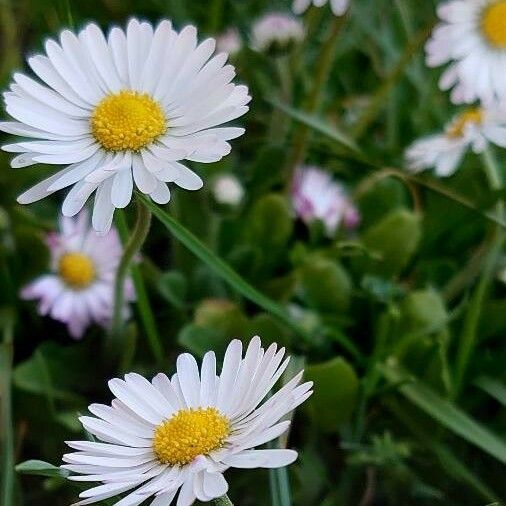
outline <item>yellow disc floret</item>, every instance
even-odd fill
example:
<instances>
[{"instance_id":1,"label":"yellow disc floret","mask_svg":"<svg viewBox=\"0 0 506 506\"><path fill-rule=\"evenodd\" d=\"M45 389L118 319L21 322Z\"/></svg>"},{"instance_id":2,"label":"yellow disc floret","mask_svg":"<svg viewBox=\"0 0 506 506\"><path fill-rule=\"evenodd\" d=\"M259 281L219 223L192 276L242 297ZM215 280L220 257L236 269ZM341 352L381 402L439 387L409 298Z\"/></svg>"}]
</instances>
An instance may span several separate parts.
<instances>
[{"instance_id":1,"label":"yellow disc floret","mask_svg":"<svg viewBox=\"0 0 506 506\"><path fill-rule=\"evenodd\" d=\"M63 281L69 286L75 289L83 289L89 286L94 281L96 274L94 265L91 259L86 255L76 252L68 253L61 256L58 266L58 272Z\"/></svg>"},{"instance_id":2,"label":"yellow disc floret","mask_svg":"<svg viewBox=\"0 0 506 506\"><path fill-rule=\"evenodd\" d=\"M106 96L96 107L91 116L91 127L93 135L103 148L112 151L123 151L128 150L137 151L153 142L167 130L167 122L163 111L160 105L148 95L133 91L124 90L117 93Z\"/></svg>"},{"instance_id":3,"label":"yellow disc floret","mask_svg":"<svg viewBox=\"0 0 506 506\"><path fill-rule=\"evenodd\" d=\"M210 408L185 409L177 412L169 419L161 423L155 430L153 441L153 450L160 462L166 464L183 466L191 462L199 455L206 455L212 451L220 448L223 444L225 439L230 433L230 421L216 409Z\"/></svg>"},{"instance_id":4,"label":"yellow disc floret","mask_svg":"<svg viewBox=\"0 0 506 506\"><path fill-rule=\"evenodd\" d=\"M497 1L494 1L483 10L481 21L481 26L483 34L488 43L494 47L506 50L506 0L501 0Z\"/></svg>"},{"instance_id":5,"label":"yellow disc floret","mask_svg":"<svg viewBox=\"0 0 506 506\"><path fill-rule=\"evenodd\" d=\"M447 131L448 138L456 139L461 138L464 134L466 126L470 124L478 125L482 123L483 119L483 113L482 109L478 108L472 108L457 116L457 117L450 126Z\"/></svg>"}]
</instances>

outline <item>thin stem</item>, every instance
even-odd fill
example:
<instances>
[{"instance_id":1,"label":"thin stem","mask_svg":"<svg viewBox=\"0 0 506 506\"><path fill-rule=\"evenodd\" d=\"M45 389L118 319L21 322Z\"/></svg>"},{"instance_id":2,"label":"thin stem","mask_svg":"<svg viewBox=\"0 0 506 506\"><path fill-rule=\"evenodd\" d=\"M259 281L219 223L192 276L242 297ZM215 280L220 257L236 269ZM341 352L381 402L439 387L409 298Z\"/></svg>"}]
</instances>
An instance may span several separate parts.
<instances>
[{"instance_id":1,"label":"thin stem","mask_svg":"<svg viewBox=\"0 0 506 506\"><path fill-rule=\"evenodd\" d=\"M160 338L151 306L149 300L144 281L141 271L138 265L134 263L131 267L131 273L135 290L137 306L142 323L153 355L158 365L162 363L164 353ZM120 236L123 243L127 242L129 236L129 232L124 213L122 210L118 210L117 225Z\"/></svg>"},{"instance_id":2,"label":"thin stem","mask_svg":"<svg viewBox=\"0 0 506 506\"><path fill-rule=\"evenodd\" d=\"M119 339L123 326L124 289L125 281L131 266L132 261L142 246L148 234L151 222L151 212L143 204L141 200L137 198L137 215L135 227L125 247L116 275L114 291L114 307L112 324L111 329L111 338L115 341Z\"/></svg>"},{"instance_id":3,"label":"thin stem","mask_svg":"<svg viewBox=\"0 0 506 506\"><path fill-rule=\"evenodd\" d=\"M315 71L313 88L307 99L306 104L304 109L306 113L312 114L316 112L320 103L327 84L329 74L332 67L335 46L342 27L344 23L345 17L335 17L330 27L326 39L316 60L318 63ZM301 124L296 131L293 143L293 149L289 159L288 166L289 175L287 180L291 182L291 175L295 167L303 161L304 159L310 134L310 130L308 126Z\"/></svg>"},{"instance_id":4,"label":"thin stem","mask_svg":"<svg viewBox=\"0 0 506 506\"><path fill-rule=\"evenodd\" d=\"M216 506L233 506L233 504L229 497L225 494L224 496L214 499L213 501Z\"/></svg>"},{"instance_id":5,"label":"thin stem","mask_svg":"<svg viewBox=\"0 0 506 506\"><path fill-rule=\"evenodd\" d=\"M478 331L478 327L483 307L498 259L502 251L505 235L503 229L499 226L495 226L490 248L480 279L471 299L468 312L464 321L462 333L457 352L454 385L454 397L458 396L465 378L470 357L475 349ZM502 185L501 173L492 153L488 147L483 154L483 167L491 190L499 190ZM496 213L501 220L504 215L504 202L500 201L496 206Z\"/></svg>"}]
</instances>

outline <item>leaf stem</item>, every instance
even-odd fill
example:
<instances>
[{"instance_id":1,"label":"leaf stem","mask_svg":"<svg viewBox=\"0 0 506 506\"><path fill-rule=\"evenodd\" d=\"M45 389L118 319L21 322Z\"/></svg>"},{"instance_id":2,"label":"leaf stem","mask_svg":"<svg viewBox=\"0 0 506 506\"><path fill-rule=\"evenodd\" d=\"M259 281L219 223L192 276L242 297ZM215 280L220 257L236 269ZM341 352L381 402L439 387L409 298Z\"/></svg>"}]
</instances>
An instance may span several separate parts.
<instances>
[{"instance_id":1,"label":"leaf stem","mask_svg":"<svg viewBox=\"0 0 506 506\"><path fill-rule=\"evenodd\" d=\"M232 506L234 505L226 493L224 496L214 499L213 501L216 506Z\"/></svg>"},{"instance_id":2,"label":"leaf stem","mask_svg":"<svg viewBox=\"0 0 506 506\"><path fill-rule=\"evenodd\" d=\"M123 255L117 270L114 289L114 306L110 337L113 344L113 353L117 352L117 346L123 327L124 290L126 278L129 272L132 261L141 248L146 238L149 231L151 220L151 212L143 204L141 200L137 199L137 216L135 226L129 239L124 248Z\"/></svg>"},{"instance_id":3,"label":"leaf stem","mask_svg":"<svg viewBox=\"0 0 506 506\"><path fill-rule=\"evenodd\" d=\"M466 375L468 364L476 345L479 323L483 307L498 259L502 251L505 235L504 230L497 225L494 229L489 251L483 269L482 273L471 299L468 312L465 319L457 353L454 378L454 398L459 395ZM482 156L484 170L491 190L499 190L503 184L499 168L490 148L486 148ZM496 206L496 212L499 219L504 219L504 202L500 201Z\"/></svg>"}]
</instances>

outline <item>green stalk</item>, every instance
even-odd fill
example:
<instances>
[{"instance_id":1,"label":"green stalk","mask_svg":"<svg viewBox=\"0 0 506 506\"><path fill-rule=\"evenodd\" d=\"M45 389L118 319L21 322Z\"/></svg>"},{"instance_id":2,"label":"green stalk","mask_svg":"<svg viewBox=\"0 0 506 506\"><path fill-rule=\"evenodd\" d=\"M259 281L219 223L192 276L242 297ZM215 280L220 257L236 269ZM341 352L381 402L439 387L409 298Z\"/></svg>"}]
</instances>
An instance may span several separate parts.
<instances>
[{"instance_id":1,"label":"green stalk","mask_svg":"<svg viewBox=\"0 0 506 506\"><path fill-rule=\"evenodd\" d=\"M307 99L306 104L304 109L306 113L313 114L317 111L327 84L329 74L331 70L335 52L335 46L346 17L334 17L333 21L330 27L324 43L316 60L318 63L314 75L314 82L312 90ZM287 181L291 182L291 175L295 167L304 160L311 131L306 125L300 124L294 135L293 148L288 163L288 173Z\"/></svg>"},{"instance_id":2,"label":"green stalk","mask_svg":"<svg viewBox=\"0 0 506 506\"><path fill-rule=\"evenodd\" d=\"M229 499L228 495L225 494L224 496L214 499L213 502L216 506L233 506L233 504L231 500Z\"/></svg>"},{"instance_id":3,"label":"green stalk","mask_svg":"<svg viewBox=\"0 0 506 506\"><path fill-rule=\"evenodd\" d=\"M471 299L458 346L455 369L454 388L454 398L459 395L464 381L470 359L476 346L478 327L482 311L498 260L502 252L505 234L501 226L495 226L489 250L480 279ZM502 180L500 170L492 153L488 147L483 154L483 167L492 191L502 188ZM500 201L496 206L496 213L501 220L504 216L504 202Z\"/></svg>"},{"instance_id":4,"label":"green stalk","mask_svg":"<svg viewBox=\"0 0 506 506\"><path fill-rule=\"evenodd\" d=\"M154 316L149 300L144 281L139 266L134 263L131 267L131 273L136 295L136 303L144 330L148 339L149 346L156 361L157 365L161 364L163 359L164 353ZM117 225L119 234L123 243L127 242L129 236L129 232L124 212L119 209L117 216Z\"/></svg>"},{"instance_id":5,"label":"green stalk","mask_svg":"<svg viewBox=\"0 0 506 506\"><path fill-rule=\"evenodd\" d=\"M0 318L3 322L3 341L0 345L0 426L1 430L0 459L1 464L0 485L0 506L11 506L14 502L14 441L11 400L11 383L13 352L13 333L15 317L13 312L6 310L0 314Z\"/></svg>"},{"instance_id":6,"label":"green stalk","mask_svg":"<svg viewBox=\"0 0 506 506\"><path fill-rule=\"evenodd\" d=\"M134 258L141 248L146 238L149 231L151 220L151 213L143 204L140 200L137 200L137 215L135 227L129 239L124 248L123 254L116 275L114 290L114 306L110 337L113 345L113 353L117 354L117 350L123 326L124 287L126 278L130 270L132 262Z\"/></svg>"}]
</instances>

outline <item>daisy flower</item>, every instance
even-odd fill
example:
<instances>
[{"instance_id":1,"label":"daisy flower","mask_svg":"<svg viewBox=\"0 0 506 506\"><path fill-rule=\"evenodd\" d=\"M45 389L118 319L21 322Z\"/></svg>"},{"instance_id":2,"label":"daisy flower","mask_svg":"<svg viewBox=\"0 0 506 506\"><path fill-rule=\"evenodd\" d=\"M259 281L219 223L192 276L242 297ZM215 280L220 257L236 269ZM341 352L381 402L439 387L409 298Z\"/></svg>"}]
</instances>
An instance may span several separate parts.
<instances>
[{"instance_id":1,"label":"daisy flower","mask_svg":"<svg viewBox=\"0 0 506 506\"><path fill-rule=\"evenodd\" d=\"M97 25L89 24L77 34L65 29L57 41L49 39L45 45L45 55L31 56L27 62L40 81L19 73L15 74L9 91L4 94L6 110L15 121L0 123L1 131L33 139L3 146L4 151L19 153L10 163L14 169L40 163L68 166L22 194L17 201L23 204L32 203L71 185L61 210L65 216L73 216L81 209L92 193L96 191L92 222L95 229L104 232L110 228L115 208L124 208L130 202L134 183L138 190L162 205L170 200L169 182L191 191L202 187L202 180L185 165L182 161L216 162L231 151L229 141L243 134L243 128L219 126L243 115L250 100L247 87L233 85L234 67L226 64L227 54L214 55L215 41L210 38L198 44L196 27L188 26L178 33L167 19L154 28L151 24L132 19L125 30L113 27L106 38Z\"/></svg>"},{"instance_id":2,"label":"daisy flower","mask_svg":"<svg viewBox=\"0 0 506 506\"><path fill-rule=\"evenodd\" d=\"M124 493L127 493L115 506L134 506L152 498L151 506L169 506L179 491L177 506L190 506L196 499L206 502L226 494L229 486L222 473L229 468L274 468L289 465L297 459L297 452L290 449L255 449L280 436L288 429L290 421L278 421L312 395L312 382L300 384L302 371L266 400L266 396L285 370L289 359L284 359L285 349L278 350L275 344L264 350L258 337L254 337L242 357L242 342L233 340L226 349L221 375L217 375L215 353L209 352L204 356L200 371L195 358L186 352L177 358L177 372L170 378L161 372L150 381L137 374L127 374L124 379L112 379L108 385L115 397L110 406L95 404L88 406L93 415L79 418L85 429L100 441L78 441L66 443L78 452L65 454L63 468L79 474L69 479L85 482L101 482L101 484L83 492L75 506L90 504Z\"/></svg>"},{"instance_id":3,"label":"daisy flower","mask_svg":"<svg viewBox=\"0 0 506 506\"><path fill-rule=\"evenodd\" d=\"M269 13L257 20L253 26L252 31L252 47L258 51L267 52L284 52L289 51L292 47L303 39L305 35L304 27L300 20L290 15L281 12L279 13Z\"/></svg>"},{"instance_id":4,"label":"daisy flower","mask_svg":"<svg viewBox=\"0 0 506 506\"><path fill-rule=\"evenodd\" d=\"M328 173L316 167L299 167L296 171L292 187L292 202L295 213L304 223L309 224L316 220L320 220L324 224L327 235L331 238L342 223L349 230L357 227L360 221L360 216L358 210L347 194L345 188L340 184L334 181Z\"/></svg>"},{"instance_id":5,"label":"daisy flower","mask_svg":"<svg viewBox=\"0 0 506 506\"><path fill-rule=\"evenodd\" d=\"M321 7L329 2L327 0L294 0L292 9L296 14L300 14L304 12L309 8L311 4L317 7ZM341 16L345 13L349 6L350 0L330 0L330 6L333 13L337 16Z\"/></svg>"},{"instance_id":6,"label":"daisy flower","mask_svg":"<svg viewBox=\"0 0 506 506\"><path fill-rule=\"evenodd\" d=\"M502 147L506 147L506 111L504 106L488 108L482 107L469 108L454 118L447 126L444 133L436 134L419 140L406 150L406 159L409 171L417 172L430 168L434 168L437 175L441 177L451 176L456 170L469 147L476 153L482 153L490 142Z\"/></svg>"},{"instance_id":7,"label":"daisy flower","mask_svg":"<svg viewBox=\"0 0 506 506\"><path fill-rule=\"evenodd\" d=\"M244 189L237 177L231 174L221 174L214 180L212 188L214 198L218 203L226 205L235 206L239 205L243 199L244 195Z\"/></svg>"},{"instance_id":8,"label":"daisy flower","mask_svg":"<svg viewBox=\"0 0 506 506\"><path fill-rule=\"evenodd\" d=\"M471 103L477 100L488 101L506 98L506 77L504 70L506 63L506 0L452 0L439 6L437 12L441 21L436 27L426 45L427 64L434 67L448 63L450 64L440 79L440 87L445 90L453 88L451 95L452 101L456 103Z\"/></svg>"},{"instance_id":9,"label":"daisy flower","mask_svg":"<svg viewBox=\"0 0 506 506\"><path fill-rule=\"evenodd\" d=\"M48 234L47 243L50 251L51 265L51 273L43 275L22 289L21 297L26 300L39 300L38 311L40 315L49 315L54 319L66 324L71 337L78 339L82 337L87 327L93 323L106 327L111 321L113 310L113 293L116 271L122 255L122 246L116 231L113 227L107 234L99 236L90 226L88 213L85 209L74 218L62 217L60 221L60 232ZM131 280L127 279L125 286L125 301L131 301L135 297ZM125 317L128 315L128 306L124 306Z\"/></svg>"}]
</instances>

